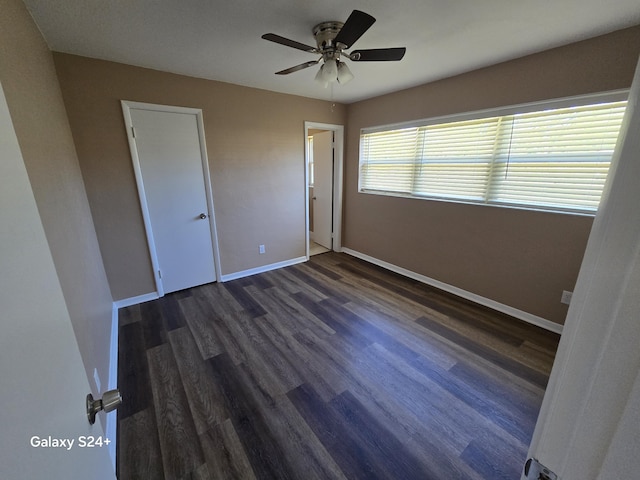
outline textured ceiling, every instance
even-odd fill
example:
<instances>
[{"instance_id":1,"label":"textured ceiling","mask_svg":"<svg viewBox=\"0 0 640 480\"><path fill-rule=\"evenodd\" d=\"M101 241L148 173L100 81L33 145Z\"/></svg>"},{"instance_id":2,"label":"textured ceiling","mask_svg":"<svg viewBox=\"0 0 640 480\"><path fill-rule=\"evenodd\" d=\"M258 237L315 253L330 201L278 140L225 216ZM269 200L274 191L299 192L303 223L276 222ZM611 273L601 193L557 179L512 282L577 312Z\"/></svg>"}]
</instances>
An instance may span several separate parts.
<instances>
[{"instance_id":1,"label":"textured ceiling","mask_svg":"<svg viewBox=\"0 0 640 480\"><path fill-rule=\"evenodd\" d=\"M350 2L339 1L281 0L262 1L252 0L24 0L52 50L281 92L348 103L417 85L602 34L640 23L640 0L428 0L373 0ZM407 46L407 53L401 62L349 62L356 79L347 84L325 89L313 80L318 66L285 76L275 76L274 72L317 58L311 54L262 40L260 35L270 32L310 45L315 45L310 29L319 22L331 20L345 21L354 8L375 16L378 20L355 45L355 49Z\"/></svg>"}]
</instances>

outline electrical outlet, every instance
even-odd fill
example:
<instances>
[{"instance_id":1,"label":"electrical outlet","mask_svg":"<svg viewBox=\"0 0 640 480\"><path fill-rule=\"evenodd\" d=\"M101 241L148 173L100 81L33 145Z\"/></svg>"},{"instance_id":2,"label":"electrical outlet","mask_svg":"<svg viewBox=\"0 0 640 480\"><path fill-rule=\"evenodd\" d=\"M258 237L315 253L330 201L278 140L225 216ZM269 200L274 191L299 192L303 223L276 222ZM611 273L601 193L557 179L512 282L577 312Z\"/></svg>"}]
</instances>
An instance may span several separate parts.
<instances>
[{"instance_id":1,"label":"electrical outlet","mask_svg":"<svg viewBox=\"0 0 640 480\"><path fill-rule=\"evenodd\" d=\"M569 305L571 301L572 296L572 292L567 291L563 291L561 299L561 303L564 304Z\"/></svg>"},{"instance_id":2,"label":"electrical outlet","mask_svg":"<svg viewBox=\"0 0 640 480\"><path fill-rule=\"evenodd\" d=\"M259 245L259 254L265 254L265 245Z\"/></svg>"}]
</instances>

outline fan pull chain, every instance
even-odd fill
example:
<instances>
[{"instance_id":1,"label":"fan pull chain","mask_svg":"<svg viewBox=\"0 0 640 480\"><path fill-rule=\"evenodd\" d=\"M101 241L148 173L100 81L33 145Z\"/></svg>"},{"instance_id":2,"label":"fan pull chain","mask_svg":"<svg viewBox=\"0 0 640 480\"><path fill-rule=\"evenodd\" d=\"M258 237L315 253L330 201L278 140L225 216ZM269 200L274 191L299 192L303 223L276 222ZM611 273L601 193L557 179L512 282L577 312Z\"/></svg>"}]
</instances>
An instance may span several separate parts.
<instances>
[{"instance_id":1,"label":"fan pull chain","mask_svg":"<svg viewBox=\"0 0 640 480\"><path fill-rule=\"evenodd\" d=\"M334 85L332 82L330 85L330 98L332 103L331 104L330 111L333 113L335 110L334 94Z\"/></svg>"}]
</instances>

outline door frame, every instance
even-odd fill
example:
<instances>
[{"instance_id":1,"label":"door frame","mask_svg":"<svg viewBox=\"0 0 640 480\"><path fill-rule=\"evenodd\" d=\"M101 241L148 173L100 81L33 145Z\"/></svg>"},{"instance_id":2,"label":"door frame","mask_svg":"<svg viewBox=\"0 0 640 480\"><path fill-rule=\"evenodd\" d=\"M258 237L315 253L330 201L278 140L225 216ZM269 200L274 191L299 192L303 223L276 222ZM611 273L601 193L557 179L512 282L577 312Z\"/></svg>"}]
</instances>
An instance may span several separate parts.
<instances>
[{"instance_id":1,"label":"door frame","mask_svg":"<svg viewBox=\"0 0 640 480\"><path fill-rule=\"evenodd\" d=\"M221 272L219 248L209 165L205 138L203 116L202 110L197 108L152 104L133 101L121 100L121 103L135 176L149 251L157 294L160 297L164 296L164 290L162 280L159 274L159 265L151 223L140 163L136 146L135 133L131 115L131 109L136 109L172 113L178 113L195 115L197 123L205 190L207 205L209 212L211 234L216 282L221 282Z\"/></svg>"},{"instance_id":2,"label":"door frame","mask_svg":"<svg viewBox=\"0 0 640 480\"><path fill-rule=\"evenodd\" d=\"M342 228L343 186L344 126L342 125L304 121L304 127L305 165L304 169L305 175L304 179L305 183L305 239L306 243L305 248L306 259L309 260L310 256L309 244L310 240L309 230L310 224L309 197L309 152L307 139L309 135L309 130L317 129L331 131L334 133L333 198L332 197L333 206L332 231L332 250L338 252L342 252Z\"/></svg>"}]
</instances>

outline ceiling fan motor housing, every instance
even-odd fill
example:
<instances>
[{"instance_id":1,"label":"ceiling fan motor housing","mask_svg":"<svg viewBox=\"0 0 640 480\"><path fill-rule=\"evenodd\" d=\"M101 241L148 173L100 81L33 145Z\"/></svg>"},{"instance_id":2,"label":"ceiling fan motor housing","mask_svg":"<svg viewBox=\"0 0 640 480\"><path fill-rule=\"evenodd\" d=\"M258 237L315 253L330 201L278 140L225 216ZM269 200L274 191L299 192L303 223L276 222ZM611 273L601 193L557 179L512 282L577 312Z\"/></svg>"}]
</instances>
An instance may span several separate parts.
<instances>
[{"instance_id":1,"label":"ceiling fan motor housing","mask_svg":"<svg viewBox=\"0 0 640 480\"><path fill-rule=\"evenodd\" d=\"M312 31L318 48L322 53L325 61L328 60L334 59L338 60L341 52L345 46L341 44L334 45L334 39L342 28L344 24L343 22L333 21L326 21L315 26Z\"/></svg>"}]
</instances>

